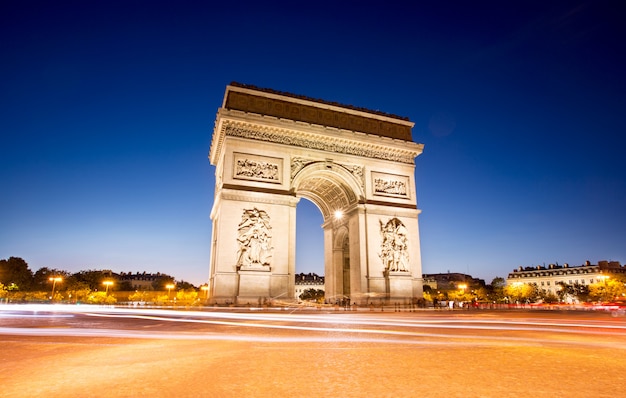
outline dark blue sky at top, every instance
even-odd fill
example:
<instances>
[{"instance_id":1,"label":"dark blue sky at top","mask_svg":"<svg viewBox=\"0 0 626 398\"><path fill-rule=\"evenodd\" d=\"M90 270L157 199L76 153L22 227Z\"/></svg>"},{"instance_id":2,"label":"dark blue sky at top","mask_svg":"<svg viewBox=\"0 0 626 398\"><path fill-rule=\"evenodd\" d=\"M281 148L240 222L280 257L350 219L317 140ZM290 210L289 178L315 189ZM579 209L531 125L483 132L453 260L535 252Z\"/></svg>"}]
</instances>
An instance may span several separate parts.
<instances>
[{"instance_id":1,"label":"dark blue sky at top","mask_svg":"<svg viewBox=\"0 0 626 398\"><path fill-rule=\"evenodd\" d=\"M227 84L234 81L404 116L414 122L413 139L425 144L424 153L415 160L423 268L424 273L463 272L488 280L507 274L519 266L606 260L626 261L626 166L623 154L626 142L626 35L624 6L619 1L522 1L358 2L169 2L163 1L101 1L3 1L0 5L0 149L0 258L23 257L34 271L43 266L71 271L108 268L118 272L164 272L195 284L205 283L208 271L215 169L207 161L213 124ZM297 272L323 272L321 214L305 199L298 207Z\"/></svg>"}]
</instances>

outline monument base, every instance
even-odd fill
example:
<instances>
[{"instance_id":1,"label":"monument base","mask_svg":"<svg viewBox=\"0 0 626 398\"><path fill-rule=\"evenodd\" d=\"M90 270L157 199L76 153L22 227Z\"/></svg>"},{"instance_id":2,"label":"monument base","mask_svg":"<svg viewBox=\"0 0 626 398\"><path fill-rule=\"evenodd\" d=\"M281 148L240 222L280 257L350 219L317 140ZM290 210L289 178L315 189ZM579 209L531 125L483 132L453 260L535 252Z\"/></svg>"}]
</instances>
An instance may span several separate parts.
<instances>
[{"instance_id":1,"label":"monument base","mask_svg":"<svg viewBox=\"0 0 626 398\"><path fill-rule=\"evenodd\" d=\"M239 293L237 297L237 304L244 304L257 305L262 304L271 298L270 290L271 284L271 273L266 270L257 270L241 269L238 271L239 277Z\"/></svg>"},{"instance_id":2,"label":"monument base","mask_svg":"<svg viewBox=\"0 0 626 398\"><path fill-rule=\"evenodd\" d=\"M409 272L397 272L389 271L385 273L387 281L388 291L390 299L405 299L413 297L413 279Z\"/></svg>"}]
</instances>

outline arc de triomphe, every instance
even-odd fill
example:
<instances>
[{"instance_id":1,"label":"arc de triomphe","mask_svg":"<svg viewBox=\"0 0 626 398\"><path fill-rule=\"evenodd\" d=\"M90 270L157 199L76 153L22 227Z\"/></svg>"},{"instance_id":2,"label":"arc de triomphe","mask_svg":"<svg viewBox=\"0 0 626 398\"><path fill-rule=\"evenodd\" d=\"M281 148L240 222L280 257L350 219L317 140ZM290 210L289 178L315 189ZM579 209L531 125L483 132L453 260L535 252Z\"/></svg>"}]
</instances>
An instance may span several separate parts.
<instances>
[{"instance_id":1,"label":"arc de triomphe","mask_svg":"<svg viewBox=\"0 0 626 398\"><path fill-rule=\"evenodd\" d=\"M209 298L214 303L256 304L265 299L293 300L296 268L296 204L305 197L318 207L323 216L325 288L327 301L350 297L352 302L365 303L372 299L404 300L422 296L422 274L416 193L414 176L415 158L423 151L423 145L413 142L411 132L413 124L405 118L235 83L226 87L223 103L217 114L209 157L216 170L215 201L211 212L212 228Z\"/></svg>"}]
</instances>

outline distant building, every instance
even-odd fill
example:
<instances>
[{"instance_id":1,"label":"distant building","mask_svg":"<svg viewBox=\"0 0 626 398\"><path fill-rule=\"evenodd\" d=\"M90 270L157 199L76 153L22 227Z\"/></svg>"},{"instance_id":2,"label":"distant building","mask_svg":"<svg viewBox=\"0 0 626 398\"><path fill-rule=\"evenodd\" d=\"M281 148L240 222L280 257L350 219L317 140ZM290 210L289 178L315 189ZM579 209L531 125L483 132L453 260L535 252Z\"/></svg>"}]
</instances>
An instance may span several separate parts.
<instances>
[{"instance_id":1,"label":"distant building","mask_svg":"<svg viewBox=\"0 0 626 398\"><path fill-rule=\"evenodd\" d=\"M458 289L458 286L463 284L470 288L485 287L485 280L474 278L470 275L459 273L449 273L427 274L423 274L423 286L429 286L433 290L453 290Z\"/></svg>"},{"instance_id":2,"label":"distant building","mask_svg":"<svg viewBox=\"0 0 626 398\"><path fill-rule=\"evenodd\" d=\"M153 283L161 278L162 278L163 274L159 273L154 274L145 272L141 273L137 272L136 274L123 272L118 275L118 282L121 284L125 282L129 283L133 290L153 290Z\"/></svg>"},{"instance_id":3,"label":"distant building","mask_svg":"<svg viewBox=\"0 0 626 398\"><path fill-rule=\"evenodd\" d=\"M301 273L296 275L295 276L295 293L294 297L300 302L299 296L306 290L313 289L325 291L325 280L324 276L319 276L314 273Z\"/></svg>"},{"instance_id":4,"label":"distant building","mask_svg":"<svg viewBox=\"0 0 626 398\"><path fill-rule=\"evenodd\" d=\"M582 266L569 266L567 263L562 265L556 264L549 264L548 266L520 267L509 274L506 281L508 286L517 283L534 284L542 291L546 293L556 294L560 288L559 283L564 283L570 285L578 284L583 285L588 285L596 283L600 281L605 277L611 274L622 274L626 273L626 268L616 261L599 261L597 265L592 265L588 260Z\"/></svg>"}]
</instances>

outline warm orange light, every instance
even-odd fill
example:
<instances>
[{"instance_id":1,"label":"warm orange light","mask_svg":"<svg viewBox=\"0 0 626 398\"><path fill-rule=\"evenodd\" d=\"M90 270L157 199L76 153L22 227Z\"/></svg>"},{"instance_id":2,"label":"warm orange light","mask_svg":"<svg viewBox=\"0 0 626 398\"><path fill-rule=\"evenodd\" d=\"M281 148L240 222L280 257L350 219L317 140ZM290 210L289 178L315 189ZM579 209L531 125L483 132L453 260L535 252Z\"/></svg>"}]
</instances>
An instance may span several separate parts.
<instances>
[{"instance_id":1,"label":"warm orange light","mask_svg":"<svg viewBox=\"0 0 626 398\"><path fill-rule=\"evenodd\" d=\"M165 286L168 290L168 299L170 298L171 290L172 289L176 286L175 285L170 283Z\"/></svg>"},{"instance_id":2,"label":"warm orange light","mask_svg":"<svg viewBox=\"0 0 626 398\"><path fill-rule=\"evenodd\" d=\"M113 281L107 280L102 282L106 287L105 293L108 294L108 291L110 285L111 287L114 283Z\"/></svg>"},{"instance_id":3,"label":"warm orange light","mask_svg":"<svg viewBox=\"0 0 626 398\"><path fill-rule=\"evenodd\" d=\"M49 281L53 282L52 292L51 293L50 300L53 300L54 298L54 294L56 283L59 282L59 283L63 281L63 278L61 277L51 277L50 276Z\"/></svg>"}]
</instances>

